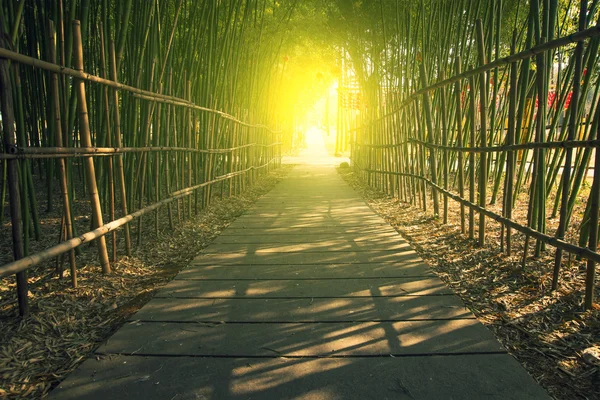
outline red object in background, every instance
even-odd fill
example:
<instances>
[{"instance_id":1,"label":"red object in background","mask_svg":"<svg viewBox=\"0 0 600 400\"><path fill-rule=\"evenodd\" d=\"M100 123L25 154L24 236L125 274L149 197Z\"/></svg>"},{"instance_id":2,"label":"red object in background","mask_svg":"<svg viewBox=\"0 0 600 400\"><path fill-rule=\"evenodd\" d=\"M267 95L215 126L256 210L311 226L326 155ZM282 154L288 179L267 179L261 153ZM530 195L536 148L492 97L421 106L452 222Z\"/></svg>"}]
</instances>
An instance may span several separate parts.
<instances>
[{"instance_id":1,"label":"red object in background","mask_svg":"<svg viewBox=\"0 0 600 400\"><path fill-rule=\"evenodd\" d=\"M548 93L548 107L552 108L556 100L556 92L552 91Z\"/></svg>"},{"instance_id":2,"label":"red object in background","mask_svg":"<svg viewBox=\"0 0 600 400\"><path fill-rule=\"evenodd\" d=\"M571 101L572 95L574 93L570 92L569 92L566 99L564 107L565 110L568 109Z\"/></svg>"},{"instance_id":3,"label":"red object in background","mask_svg":"<svg viewBox=\"0 0 600 400\"><path fill-rule=\"evenodd\" d=\"M549 91L548 94L547 104L550 108L554 106L556 106L557 97L557 93L554 91ZM564 108L567 109L569 106L571 100L572 94L572 92L569 92L566 99ZM539 104L539 101L537 96L536 99L536 103L535 107L538 108Z\"/></svg>"}]
</instances>

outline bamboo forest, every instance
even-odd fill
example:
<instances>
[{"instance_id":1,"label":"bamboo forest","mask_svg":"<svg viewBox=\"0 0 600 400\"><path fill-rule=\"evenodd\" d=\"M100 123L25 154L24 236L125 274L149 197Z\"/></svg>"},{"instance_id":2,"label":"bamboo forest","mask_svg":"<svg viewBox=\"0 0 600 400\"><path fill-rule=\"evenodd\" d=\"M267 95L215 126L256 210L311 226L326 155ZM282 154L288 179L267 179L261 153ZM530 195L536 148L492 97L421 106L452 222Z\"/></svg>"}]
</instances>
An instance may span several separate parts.
<instances>
[{"instance_id":1,"label":"bamboo forest","mask_svg":"<svg viewBox=\"0 0 600 400\"><path fill-rule=\"evenodd\" d=\"M15 399L500 399L600 399L600 283L598 279L600 216L600 0L0 0L0 398Z\"/></svg>"}]
</instances>

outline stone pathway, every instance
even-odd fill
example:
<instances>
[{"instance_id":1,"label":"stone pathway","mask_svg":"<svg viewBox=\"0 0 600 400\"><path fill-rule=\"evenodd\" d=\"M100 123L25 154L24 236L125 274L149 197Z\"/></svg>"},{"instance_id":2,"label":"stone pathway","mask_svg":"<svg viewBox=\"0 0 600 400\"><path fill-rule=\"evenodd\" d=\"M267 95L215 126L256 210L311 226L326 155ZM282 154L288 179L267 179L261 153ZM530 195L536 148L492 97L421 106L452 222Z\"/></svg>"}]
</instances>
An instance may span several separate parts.
<instances>
[{"instance_id":1,"label":"stone pathway","mask_svg":"<svg viewBox=\"0 0 600 400\"><path fill-rule=\"evenodd\" d=\"M428 268L396 231L370 209L330 166L298 165L287 178L224 231L211 245L121 328L50 395L51 399L289 399L545 399L550 398L464 305Z\"/></svg>"}]
</instances>

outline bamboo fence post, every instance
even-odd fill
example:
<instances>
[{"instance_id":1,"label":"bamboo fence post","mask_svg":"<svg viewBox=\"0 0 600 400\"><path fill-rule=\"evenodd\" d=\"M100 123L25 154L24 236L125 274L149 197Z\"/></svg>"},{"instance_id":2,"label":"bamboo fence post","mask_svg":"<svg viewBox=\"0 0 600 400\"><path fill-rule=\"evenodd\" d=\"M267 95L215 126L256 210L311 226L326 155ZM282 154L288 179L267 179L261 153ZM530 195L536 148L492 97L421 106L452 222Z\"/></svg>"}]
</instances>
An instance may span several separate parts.
<instances>
[{"instance_id":1,"label":"bamboo fence post","mask_svg":"<svg viewBox=\"0 0 600 400\"><path fill-rule=\"evenodd\" d=\"M488 83L485 73L480 73L480 143L483 148L487 145L487 91ZM479 206L485 208L487 193L487 154L483 151L480 155L479 176L479 197L478 202ZM481 19L477 19L476 23L478 54L478 60L480 65L486 65L484 33ZM479 237L478 242L480 246L485 246L485 231L486 227L485 218L485 214L479 213Z\"/></svg>"},{"instance_id":2,"label":"bamboo fence post","mask_svg":"<svg viewBox=\"0 0 600 400\"><path fill-rule=\"evenodd\" d=\"M442 124L442 134L441 136L442 146L448 146L448 117L446 109L446 90L444 86L443 88L440 88L441 104L440 108L441 116L440 116ZM443 187L447 192L448 188L448 177L449 171L448 150L445 148L442 152ZM443 223L448 224L448 197L445 193L443 196ZM445 79L444 72L441 70L440 79Z\"/></svg>"},{"instance_id":3,"label":"bamboo fence post","mask_svg":"<svg viewBox=\"0 0 600 400\"><path fill-rule=\"evenodd\" d=\"M589 200L590 206L590 212L589 223L590 229L588 247L592 252L597 252L598 248L598 238L600 195L600 148L595 148L595 158L594 175L592 187ZM596 263L588 258L586 268L586 276L585 287L584 306L587 311L593 308L596 272ZM596 131L596 140L600 140L600 125ZM600 119L600 107L597 107L596 120Z\"/></svg>"},{"instance_id":4,"label":"bamboo fence post","mask_svg":"<svg viewBox=\"0 0 600 400\"><path fill-rule=\"evenodd\" d=\"M517 102L518 80L518 67L517 62L512 62L510 68L509 106L508 117L508 128L506 141L507 145L515 144ZM509 149L507 157L505 184L504 203L504 214L507 219L512 219L514 182L515 168L515 152ZM506 254L510 256L512 251L512 231L510 226L506 225ZM511 50L512 55L516 50L516 30L513 34Z\"/></svg>"},{"instance_id":5,"label":"bamboo fence post","mask_svg":"<svg viewBox=\"0 0 600 400\"><path fill-rule=\"evenodd\" d=\"M92 225L94 229L103 225L103 221L101 207L98 192L95 171L93 157L86 157L84 159L84 164L86 171L86 181L92 209ZM92 147L91 136L86 100L85 85L83 80L75 80L74 84L77 94L79 113L79 119L81 142L84 147ZM74 59L74 66L76 70L83 72L83 53L80 23L78 20L73 20ZM101 236L97 242L102 272L106 274L111 273L105 237Z\"/></svg>"},{"instance_id":6,"label":"bamboo fence post","mask_svg":"<svg viewBox=\"0 0 600 400\"><path fill-rule=\"evenodd\" d=\"M473 76L469 78L470 94L470 111L469 109L470 117L470 147L475 149L476 135L476 104L475 81ZM469 155L469 200L473 205L475 202L475 176L476 172L475 159L475 153L471 152ZM469 238L474 240L474 209L470 207L469 210Z\"/></svg>"},{"instance_id":7,"label":"bamboo fence post","mask_svg":"<svg viewBox=\"0 0 600 400\"><path fill-rule=\"evenodd\" d=\"M433 144L435 143L435 137L432 114L430 96L428 92L423 95L423 106L425 110L425 124L428 134L425 139L428 143ZM430 164L431 180L433 183L437 185L437 177L438 173L437 168L437 159L433 146L429 149L430 155L429 159ZM436 216L440 216L439 207L439 199L436 189L432 188L432 192L434 212ZM421 82L422 87L428 87L428 78L423 63L419 63ZM423 145L423 152L427 148Z\"/></svg>"},{"instance_id":8,"label":"bamboo fence post","mask_svg":"<svg viewBox=\"0 0 600 400\"><path fill-rule=\"evenodd\" d=\"M535 207L535 223L534 227L540 232L545 233L546 215L546 155L544 147L536 150L536 170ZM546 73L546 55L543 53L537 56L536 65L537 65L536 82L538 93L538 110L536 116L536 143L544 143L546 139L546 109L548 94L547 96ZM536 240L535 256L539 257L544 246L540 240ZM544 45L546 38L541 36L539 43Z\"/></svg>"},{"instance_id":9,"label":"bamboo fence post","mask_svg":"<svg viewBox=\"0 0 600 400\"><path fill-rule=\"evenodd\" d=\"M188 111L185 115L186 120L185 123L186 129L184 133L186 136L187 148L193 148L192 137L192 132L193 128L192 123L192 110L188 108ZM192 180L194 163L193 162L194 155L191 151L187 153L188 173L188 179L187 183L188 187L192 187ZM185 97L186 100L191 101L191 81L184 79L184 84L186 96ZM189 196L188 201L188 218L191 219L192 217L192 196Z\"/></svg>"},{"instance_id":10,"label":"bamboo fence post","mask_svg":"<svg viewBox=\"0 0 600 400\"><path fill-rule=\"evenodd\" d=\"M137 170L138 172L137 177L140 177L140 187L138 203L138 208L141 209L144 205L144 199L146 192L146 183L148 164L148 152L143 152L140 157ZM142 146L148 148L151 128L152 116L156 103L150 100L147 105L146 116L147 118L144 127L144 132ZM143 219L141 216L138 220L137 235L137 245L141 247L142 241L142 233ZM152 90L154 79L154 74L156 61L154 58L150 72L149 90Z\"/></svg>"},{"instance_id":11,"label":"bamboo fence post","mask_svg":"<svg viewBox=\"0 0 600 400\"><path fill-rule=\"evenodd\" d=\"M460 80L455 83L455 113L456 111L455 123L457 128L456 142L459 146L463 146L462 103L462 85ZM458 188L460 197L464 199L464 167L463 152L458 150L458 165L457 169L458 177ZM466 231L465 207L462 203L460 206L461 232L463 235ZM458 75L461 73L461 57L459 56L455 58L455 74Z\"/></svg>"},{"instance_id":12,"label":"bamboo fence post","mask_svg":"<svg viewBox=\"0 0 600 400\"><path fill-rule=\"evenodd\" d=\"M11 217L11 223L13 250L13 257L15 261L24 258L23 234L21 200L18 178L19 172L18 159L9 159L6 164L7 176L7 181L9 196L9 205ZM16 147L15 138L15 121L13 105L12 85L9 70L8 60L0 58L0 103L2 115L3 136L4 148L9 152ZM18 304L20 316L25 316L29 314L28 297L28 284L26 271L21 271L16 274ZM8 44L5 39L4 35L0 34L0 48L8 48ZM0 18L0 33L5 31L3 24L2 18Z\"/></svg>"},{"instance_id":13,"label":"bamboo fence post","mask_svg":"<svg viewBox=\"0 0 600 400\"><path fill-rule=\"evenodd\" d=\"M128 215L127 192L125 176L125 171L122 153L117 156L117 174L119 178L121 207L121 211L123 215ZM113 102L114 108L113 112L114 126L114 133L115 145L118 149L122 147L121 132L121 123L118 91L113 88ZM111 77L114 82L118 82L116 60L115 43L111 40L109 49L110 55L110 65ZM125 224L124 229L125 247L127 256L132 256L130 233L130 224Z\"/></svg>"},{"instance_id":14,"label":"bamboo fence post","mask_svg":"<svg viewBox=\"0 0 600 400\"><path fill-rule=\"evenodd\" d=\"M115 197L114 174L114 168L113 157L109 157L106 161L107 165L108 185L109 218L111 221L115 220ZM108 92L108 87L103 84L102 91L102 97L106 128L106 147L112 147L112 134L110 116L110 112ZM99 26L100 38L100 51L101 73L101 77L107 79L105 48L104 33L102 25ZM111 233L112 254L111 261L115 262L117 258L117 240L116 231Z\"/></svg>"},{"instance_id":15,"label":"bamboo fence post","mask_svg":"<svg viewBox=\"0 0 600 400\"><path fill-rule=\"evenodd\" d=\"M65 222L66 234L67 240L72 239L73 235L71 210L68 187L65 163L64 157L57 159L62 200L63 202L63 214ZM61 112L59 92L59 83L57 73L50 73L51 80L50 85L54 115L54 124L55 142L60 145L63 144ZM56 63L56 58L55 43L56 35L53 21L49 21L49 36L50 40L49 53L50 62ZM69 253L71 280L73 287L77 287L77 273L75 251L71 249Z\"/></svg>"},{"instance_id":16,"label":"bamboo fence post","mask_svg":"<svg viewBox=\"0 0 600 400\"><path fill-rule=\"evenodd\" d=\"M154 179L155 201L158 202L160 201L160 166L161 152L156 152L154 159L155 166L154 173ZM160 145L161 128L161 124L162 114L161 113L162 103L157 103L156 120L156 130L153 135L153 140L155 147ZM154 216L155 224L155 233L158 238L159 232L159 210L157 209ZM158 91L162 93L162 83L159 83Z\"/></svg>"},{"instance_id":17,"label":"bamboo fence post","mask_svg":"<svg viewBox=\"0 0 600 400\"><path fill-rule=\"evenodd\" d=\"M580 87L583 69L583 42L578 42L575 49L574 57L574 72L572 96L569 110L570 114L567 140L573 140L577 135L578 126ZM573 149L567 148L565 151L565 159L563 169L561 184L561 195L559 223L555 236L559 239L563 239L567 228L569 212L568 211L569 207L568 203L571 175ZM563 251L557 248L555 254L554 266L552 284L552 290L558 289L558 283ZM586 0L580 0L579 27L580 30L585 28L586 24L587 4Z\"/></svg>"}]
</instances>

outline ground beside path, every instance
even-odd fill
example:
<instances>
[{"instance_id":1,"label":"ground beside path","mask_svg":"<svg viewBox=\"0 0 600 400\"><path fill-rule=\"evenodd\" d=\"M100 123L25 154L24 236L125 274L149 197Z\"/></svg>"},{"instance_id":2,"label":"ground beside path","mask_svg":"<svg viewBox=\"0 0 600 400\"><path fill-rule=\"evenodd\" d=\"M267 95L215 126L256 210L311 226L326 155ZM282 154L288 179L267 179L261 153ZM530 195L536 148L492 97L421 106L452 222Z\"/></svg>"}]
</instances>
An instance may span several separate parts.
<instances>
[{"instance_id":1,"label":"ground beside path","mask_svg":"<svg viewBox=\"0 0 600 400\"><path fill-rule=\"evenodd\" d=\"M294 398L319 399L424 399L457 398L540 399L548 396L447 287L434 275L405 241L361 200L330 166L297 166L286 179L225 230L211 245L121 328L50 395L55 399L94 398L163 399L271 399Z\"/></svg>"}]
</instances>

